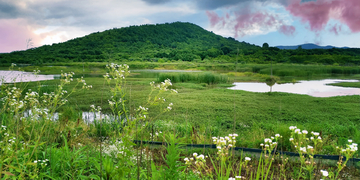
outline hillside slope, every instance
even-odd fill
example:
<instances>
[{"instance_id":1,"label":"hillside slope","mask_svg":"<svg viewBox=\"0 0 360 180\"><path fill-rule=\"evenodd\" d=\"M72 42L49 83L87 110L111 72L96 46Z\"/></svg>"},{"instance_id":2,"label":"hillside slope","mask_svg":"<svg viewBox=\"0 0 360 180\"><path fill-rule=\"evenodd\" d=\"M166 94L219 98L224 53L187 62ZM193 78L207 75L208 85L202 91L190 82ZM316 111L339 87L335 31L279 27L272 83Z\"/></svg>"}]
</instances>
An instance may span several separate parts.
<instances>
[{"instance_id":1,"label":"hillside slope","mask_svg":"<svg viewBox=\"0 0 360 180\"><path fill-rule=\"evenodd\" d=\"M150 60L153 58L168 58L174 60L178 60L191 61L195 59L200 59L216 57L220 55L235 54L237 48L247 51L251 51L259 49L260 47L243 42L239 42L232 38L225 38L208 31L194 24L179 22L151 25L132 26L121 28L116 28L100 32L93 33L86 36L70 40L66 42L50 45L46 45L25 51L19 51L0 55L1 62L32 63L38 64L42 63L59 62L106 61L110 58L116 60Z\"/></svg>"},{"instance_id":2,"label":"hillside slope","mask_svg":"<svg viewBox=\"0 0 360 180\"><path fill-rule=\"evenodd\" d=\"M110 29L102 32L97 32L78 38L73 39L66 42L50 45L46 45L24 51L17 51L10 53L0 54L0 65L7 66L11 63L15 63L39 65L44 63L65 62L99 62L118 61L161 62L174 61L217 62L231 62L248 63L269 64L273 62L278 63L321 64L333 64L350 66L360 64L360 48L337 49L333 48L329 49L282 49L275 47L269 47L265 41L263 47L256 46L245 42L240 42L231 37L226 38L208 31L195 24L182 22L169 23L152 25L144 25Z\"/></svg>"}]
</instances>

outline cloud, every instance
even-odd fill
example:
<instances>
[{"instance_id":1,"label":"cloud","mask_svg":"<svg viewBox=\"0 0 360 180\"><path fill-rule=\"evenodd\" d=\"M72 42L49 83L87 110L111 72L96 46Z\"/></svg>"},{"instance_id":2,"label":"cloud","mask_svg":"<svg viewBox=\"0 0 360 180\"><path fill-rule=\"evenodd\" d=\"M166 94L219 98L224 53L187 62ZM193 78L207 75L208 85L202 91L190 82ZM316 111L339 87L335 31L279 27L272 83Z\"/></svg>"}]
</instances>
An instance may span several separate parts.
<instances>
[{"instance_id":1,"label":"cloud","mask_svg":"<svg viewBox=\"0 0 360 180\"><path fill-rule=\"evenodd\" d=\"M292 15L300 18L303 23L309 23L311 31L318 32L324 29L330 19L334 19L339 20L344 23L349 27L352 32L360 32L360 0L330 0L332 1L326 0L317 0L316 2L312 1L306 2L301 2L301 0L291 0L291 4L286 8Z\"/></svg>"},{"instance_id":2,"label":"cloud","mask_svg":"<svg viewBox=\"0 0 360 180\"><path fill-rule=\"evenodd\" d=\"M255 12L257 13L252 13L238 14L236 15L235 36L236 37L240 36L244 36L248 34L250 35L252 34L248 31L255 30L261 31L263 30L267 30L272 28L275 26L277 26L282 23L277 16L277 15L270 14L266 12Z\"/></svg>"},{"instance_id":3,"label":"cloud","mask_svg":"<svg viewBox=\"0 0 360 180\"><path fill-rule=\"evenodd\" d=\"M251 0L195 0L196 5L199 9L212 10L213 10L224 7L235 6L243 2L253 1Z\"/></svg>"},{"instance_id":4,"label":"cloud","mask_svg":"<svg viewBox=\"0 0 360 180\"><path fill-rule=\"evenodd\" d=\"M153 4L154 5L166 3L172 1L170 0L142 0L145 2L149 4Z\"/></svg>"},{"instance_id":5,"label":"cloud","mask_svg":"<svg viewBox=\"0 0 360 180\"><path fill-rule=\"evenodd\" d=\"M193 0L193 1L198 9L205 10L214 10L222 8L230 8L236 6L243 5L247 3L275 3L285 5L287 5L289 0ZM303 0L306 1L310 1L308 0Z\"/></svg>"},{"instance_id":6,"label":"cloud","mask_svg":"<svg viewBox=\"0 0 360 180\"><path fill-rule=\"evenodd\" d=\"M288 36L293 36L296 30L297 29L293 26L283 25L281 27L280 25L279 32L280 32Z\"/></svg>"},{"instance_id":7,"label":"cloud","mask_svg":"<svg viewBox=\"0 0 360 180\"><path fill-rule=\"evenodd\" d=\"M348 0L344 1L340 1L345 4L342 5L343 10L340 19L340 20L344 22L348 25L352 32L360 32L360 1L358 0Z\"/></svg>"},{"instance_id":8,"label":"cloud","mask_svg":"<svg viewBox=\"0 0 360 180\"><path fill-rule=\"evenodd\" d=\"M337 24L333 25L329 30L331 32L335 34L335 35L339 35L339 34L342 30L342 26Z\"/></svg>"},{"instance_id":9,"label":"cloud","mask_svg":"<svg viewBox=\"0 0 360 180\"><path fill-rule=\"evenodd\" d=\"M304 2L316 1L315 2L318 0L301 0L302 4Z\"/></svg>"},{"instance_id":10,"label":"cloud","mask_svg":"<svg viewBox=\"0 0 360 180\"><path fill-rule=\"evenodd\" d=\"M266 34L281 29L283 33L290 35L295 32L295 27L289 25L290 21L287 16L279 12L279 8L286 12L283 7L276 3L269 2L266 3L266 6L271 8L264 8L264 2L245 2L240 5L229 8L222 9L222 11L210 11L206 11L210 24L211 28L218 32L220 31L227 35L231 34L231 36L236 38L239 37ZM220 16L220 12L224 13L224 17Z\"/></svg>"},{"instance_id":11,"label":"cloud","mask_svg":"<svg viewBox=\"0 0 360 180\"><path fill-rule=\"evenodd\" d=\"M193 3L174 0L120 0L122 1L106 0L99 1L91 0L54 0L50 1L46 0L0 0L0 22L5 22L8 27L2 27L6 25L1 23L1 35L3 36L3 32L16 32L18 33L25 32L26 38L21 36L22 42L27 38L33 38L36 46L61 42L70 39L86 35L93 32L102 31L116 27L123 27L131 25L137 25L151 23L163 23L163 21L157 21L157 19L170 19L174 21L180 20L179 17L196 14ZM7 37L1 37L2 42L12 44L6 51L24 49L21 43L17 43L19 48L15 48L16 36L12 35ZM4 47L0 51L4 53ZM21 19L21 23L16 19ZM170 2L165 4L161 2Z\"/></svg>"},{"instance_id":12,"label":"cloud","mask_svg":"<svg viewBox=\"0 0 360 180\"><path fill-rule=\"evenodd\" d=\"M224 19L223 17L219 17L216 12L210 11L206 11L206 13L210 21L210 25L213 27L219 23L219 22L223 22L224 24ZM228 18L228 13L227 16Z\"/></svg>"},{"instance_id":13,"label":"cloud","mask_svg":"<svg viewBox=\"0 0 360 180\"><path fill-rule=\"evenodd\" d=\"M226 15L226 18L220 16L216 13L212 11L206 11L207 15L209 19L211 27L219 30L223 29L227 29L232 32L232 36L236 38L241 37L248 35L254 35L265 34L271 31L274 31L279 28L283 26L284 22L278 15L267 12L256 12L252 13L252 12L245 13L235 12L235 15ZM284 30L288 30L284 33L292 34L295 28L291 26L290 25L288 29L284 29Z\"/></svg>"},{"instance_id":14,"label":"cloud","mask_svg":"<svg viewBox=\"0 0 360 180\"><path fill-rule=\"evenodd\" d=\"M11 1L10 2L4 1L0 1L0 18L14 18L18 16L19 14L18 8L17 8L15 4L10 3Z\"/></svg>"}]
</instances>

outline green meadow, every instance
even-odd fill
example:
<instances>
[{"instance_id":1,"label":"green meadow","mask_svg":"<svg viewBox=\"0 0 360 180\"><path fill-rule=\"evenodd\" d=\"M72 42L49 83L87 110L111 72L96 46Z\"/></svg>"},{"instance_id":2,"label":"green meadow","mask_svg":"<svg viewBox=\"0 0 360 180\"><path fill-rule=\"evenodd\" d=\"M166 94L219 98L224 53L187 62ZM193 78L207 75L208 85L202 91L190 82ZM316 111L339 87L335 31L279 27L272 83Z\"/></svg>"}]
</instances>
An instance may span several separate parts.
<instances>
[{"instance_id":1,"label":"green meadow","mask_svg":"<svg viewBox=\"0 0 360 180\"><path fill-rule=\"evenodd\" d=\"M266 82L272 72L278 83L294 82L301 80L329 78L352 79L360 79L358 67L280 64L228 64L184 63L146 63L128 62L130 73L125 76L122 71L127 72L127 69L106 68L109 63L60 63L49 66L29 66L21 68L26 71L40 70L42 74L57 74L74 71L75 75L66 75L59 79L47 81L1 85L1 97L4 102L1 106L0 121L5 128L1 131L1 164L0 171L2 179L174 179L227 179L241 176L247 179L319 179L325 177L320 170L326 169L329 173L328 179L337 179L346 175L351 179L359 176L358 163L348 167L343 166L347 161L339 161L341 165L334 163L316 163L311 154L338 155L359 158L359 152L353 150L349 138L355 143L360 142L360 96L341 96L322 98L296 94L275 92L259 93L226 89L234 82ZM272 154L270 149L302 153L294 141L309 149L304 154L311 155L284 161L285 157ZM89 124L81 118L82 111L113 115L115 120L108 119L96 120ZM187 144L216 144L221 147L219 151L200 149L183 149L174 143ZM256 155L236 153L231 151L229 144L238 147L265 149L264 153ZM134 145L131 140L151 140L172 143L170 146L153 148L145 145ZM213 141L213 137L223 137L236 133L235 141L228 141L226 145ZM159 69L188 70L176 72L146 71L133 71L133 69ZM359 87L359 83L339 83L331 85L347 87ZM271 141L278 143L266 145L266 139L274 136L279 133L283 138L277 137ZM318 141L311 139L310 132L318 132L322 139ZM309 133L298 134L289 126L294 126ZM50 120L48 114L60 113L58 120ZM193 155L193 151L210 157L203 159ZM27 117L22 114L29 109L36 113ZM195 159L184 162L184 158L191 156ZM38 92L31 99L28 92ZM175 89L178 93L170 93L171 89ZM110 73L108 78L104 78L105 73ZM287 164L288 168L277 168ZM45 96L54 92L51 98ZM341 152L341 148L351 148ZM62 99L68 99L62 105ZM251 157L250 163L245 157ZM169 78L171 84L166 83ZM12 91L15 86L18 90Z\"/></svg>"}]
</instances>

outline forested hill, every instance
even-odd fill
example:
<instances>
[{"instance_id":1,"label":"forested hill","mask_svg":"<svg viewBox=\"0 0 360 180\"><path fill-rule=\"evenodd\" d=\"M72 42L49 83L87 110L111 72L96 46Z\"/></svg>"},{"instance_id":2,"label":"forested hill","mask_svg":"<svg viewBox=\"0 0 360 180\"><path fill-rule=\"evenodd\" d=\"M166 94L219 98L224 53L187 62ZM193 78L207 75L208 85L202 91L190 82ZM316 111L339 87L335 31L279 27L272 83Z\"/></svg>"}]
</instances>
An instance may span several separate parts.
<instances>
[{"instance_id":1,"label":"forested hill","mask_svg":"<svg viewBox=\"0 0 360 180\"><path fill-rule=\"evenodd\" d=\"M133 26L121 28L115 28L101 32L92 33L86 36L70 40L66 42L50 45L46 45L24 51L18 51L0 54L0 65L4 65L12 63L31 64L36 65L44 63L61 62L90 62L125 61L143 61L160 62L171 61L220 62L235 62L236 60L242 63L269 63L273 62L282 63L323 64L354 65L360 65L360 48L338 49L307 49L298 48L294 50L282 50L276 47L270 47L265 41L262 47L257 46L244 42L240 42L231 37L227 38L217 35L202 28L194 24L181 22L161 24Z\"/></svg>"},{"instance_id":2,"label":"forested hill","mask_svg":"<svg viewBox=\"0 0 360 180\"><path fill-rule=\"evenodd\" d=\"M164 58L174 60L192 61L196 59L213 58L223 55L231 54L235 54L237 48L253 52L260 48L260 47L243 42L239 42L232 38L225 38L208 31L194 24L188 23L177 22L171 23L152 25L133 26L122 28L116 28L102 32L97 32L83 37L70 40L66 42L50 45L46 45L26 51L19 51L0 55L1 61L4 62L30 63L57 62L108 61L109 58L116 60L141 60L150 61L159 58Z\"/></svg>"}]
</instances>

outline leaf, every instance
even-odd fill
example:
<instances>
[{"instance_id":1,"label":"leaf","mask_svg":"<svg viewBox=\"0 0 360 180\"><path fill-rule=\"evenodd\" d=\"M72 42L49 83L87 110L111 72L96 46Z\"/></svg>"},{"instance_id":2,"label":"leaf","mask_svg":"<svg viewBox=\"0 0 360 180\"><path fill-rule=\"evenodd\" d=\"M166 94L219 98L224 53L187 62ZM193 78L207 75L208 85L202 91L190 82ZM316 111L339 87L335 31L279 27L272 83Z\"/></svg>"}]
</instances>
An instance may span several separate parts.
<instances>
[{"instance_id":1,"label":"leaf","mask_svg":"<svg viewBox=\"0 0 360 180\"><path fill-rule=\"evenodd\" d=\"M3 172L1 173L9 176L15 176L15 175L9 172Z\"/></svg>"},{"instance_id":2,"label":"leaf","mask_svg":"<svg viewBox=\"0 0 360 180\"><path fill-rule=\"evenodd\" d=\"M90 175L89 178L98 180L102 179L97 175Z\"/></svg>"}]
</instances>

